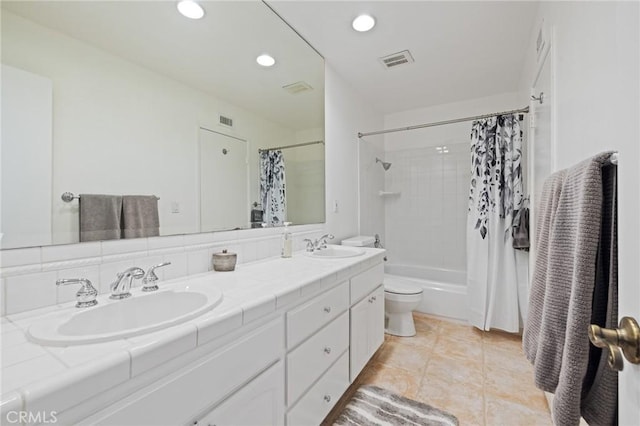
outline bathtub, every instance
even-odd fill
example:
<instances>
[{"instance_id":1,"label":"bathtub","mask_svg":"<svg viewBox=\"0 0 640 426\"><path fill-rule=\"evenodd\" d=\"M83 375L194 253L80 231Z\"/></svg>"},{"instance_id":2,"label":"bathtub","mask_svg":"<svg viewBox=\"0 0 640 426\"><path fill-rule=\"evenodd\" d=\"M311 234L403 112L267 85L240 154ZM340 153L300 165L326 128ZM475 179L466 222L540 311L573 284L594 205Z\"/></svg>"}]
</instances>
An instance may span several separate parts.
<instances>
[{"instance_id":1,"label":"bathtub","mask_svg":"<svg viewBox=\"0 0 640 426\"><path fill-rule=\"evenodd\" d=\"M464 321L468 320L467 307L466 271L451 270L417 266L389 264L385 266L384 282L397 282L417 286L423 289L422 301L416 310L420 312L441 316Z\"/></svg>"}]
</instances>

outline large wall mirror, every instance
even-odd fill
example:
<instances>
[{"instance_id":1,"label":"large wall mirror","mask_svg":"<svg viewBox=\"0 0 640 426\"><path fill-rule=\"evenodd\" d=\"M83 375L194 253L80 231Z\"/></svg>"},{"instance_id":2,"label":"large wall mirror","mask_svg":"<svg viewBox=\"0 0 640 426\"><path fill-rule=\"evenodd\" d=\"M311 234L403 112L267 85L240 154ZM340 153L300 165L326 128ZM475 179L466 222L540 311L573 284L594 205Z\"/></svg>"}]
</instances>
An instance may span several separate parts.
<instances>
[{"instance_id":1,"label":"large wall mirror","mask_svg":"<svg viewBox=\"0 0 640 426\"><path fill-rule=\"evenodd\" d=\"M158 235L169 235L277 225L287 220L295 224L324 223L324 60L262 1L201 1L205 14L202 19L189 19L179 14L174 1L2 1L2 112L1 249L83 242L80 216L82 195L87 195L85 209L96 196L120 197L153 196L157 204ZM276 60L272 67L260 66L255 59L266 52ZM64 192L72 193L71 201L62 201ZM126 220L126 211L116 220ZM99 213L89 219L102 220Z\"/></svg>"}]
</instances>

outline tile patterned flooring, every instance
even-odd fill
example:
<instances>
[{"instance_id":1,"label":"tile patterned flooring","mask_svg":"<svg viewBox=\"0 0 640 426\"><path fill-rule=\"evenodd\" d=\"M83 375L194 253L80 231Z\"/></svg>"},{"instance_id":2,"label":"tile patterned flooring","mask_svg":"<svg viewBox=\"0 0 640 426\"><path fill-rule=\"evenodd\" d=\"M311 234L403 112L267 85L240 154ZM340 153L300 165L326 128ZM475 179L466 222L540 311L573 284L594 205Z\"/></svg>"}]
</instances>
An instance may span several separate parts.
<instances>
[{"instance_id":1,"label":"tile patterned flooring","mask_svg":"<svg viewBox=\"0 0 640 426\"><path fill-rule=\"evenodd\" d=\"M552 425L549 409L543 392L533 385L533 369L522 353L520 336L496 331L482 332L470 326L451 322L423 314L414 314L417 335L413 337L398 337L385 335L385 341L343 398L322 424L331 424L358 386L364 384L370 384L382 387L414 400L420 401L454 414L462 425L496 426L501 425Z\"/></svg>"}]
</instances>

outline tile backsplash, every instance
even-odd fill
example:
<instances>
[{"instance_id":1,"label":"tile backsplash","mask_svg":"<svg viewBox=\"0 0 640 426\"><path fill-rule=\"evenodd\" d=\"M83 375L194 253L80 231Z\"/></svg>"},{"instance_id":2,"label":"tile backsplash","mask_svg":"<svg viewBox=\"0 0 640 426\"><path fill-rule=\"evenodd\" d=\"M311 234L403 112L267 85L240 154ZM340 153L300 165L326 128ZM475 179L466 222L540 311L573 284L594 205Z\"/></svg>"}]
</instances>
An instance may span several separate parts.
<instances>
[{"instance_id":1,"label":"tile backsplash","mask_svg":"<svg viewBox=\"0 0 640 426\"><path fill-rule=\"evenodd\" d=\"M158 269L157 274L162 281L211 271L211 255L225 248L238 254L238 265L280 255L282 227L209 233L95 242L4 250L0 251L0 312L2 316L72 301L77 291L77 286L56 287L55 281L60 278L88 278L100 293L107 293L118 272L134 265L144 269L165 261L170 261L171 265ZM304 249L303 238L317 238L323 233L324 224L292 226L294 250Z\"/></svg>"}]
</instances>

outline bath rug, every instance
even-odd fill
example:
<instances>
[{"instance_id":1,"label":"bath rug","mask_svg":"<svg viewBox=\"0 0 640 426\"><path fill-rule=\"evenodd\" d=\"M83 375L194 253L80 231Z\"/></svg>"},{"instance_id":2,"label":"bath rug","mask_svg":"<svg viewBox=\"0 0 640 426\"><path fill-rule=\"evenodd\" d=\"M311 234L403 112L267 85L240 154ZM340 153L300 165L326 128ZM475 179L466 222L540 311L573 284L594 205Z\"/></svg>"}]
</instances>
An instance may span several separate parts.
<instances>
[{"instance_id":1,"label":"bath rug","mask_svg":"<svg viewBox=\"0 0 640 426\"><path fill-rule=\"evenodd\" d=\"M423 403L408 399L376 386L367 385L359 387L335 422L333 426L363 426L388 425L407 426L411 425L422 426L458 426L458 420L455 416Z\"/></svg>"}]
</instances>

